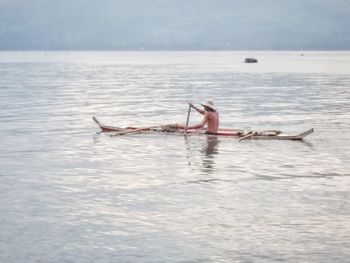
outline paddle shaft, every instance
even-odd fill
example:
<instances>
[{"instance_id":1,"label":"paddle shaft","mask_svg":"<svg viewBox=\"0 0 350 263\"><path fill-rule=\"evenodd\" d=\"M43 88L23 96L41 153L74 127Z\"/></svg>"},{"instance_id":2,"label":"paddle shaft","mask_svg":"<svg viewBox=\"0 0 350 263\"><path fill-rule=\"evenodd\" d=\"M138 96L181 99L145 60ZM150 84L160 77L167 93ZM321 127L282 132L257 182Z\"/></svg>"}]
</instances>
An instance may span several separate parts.
<instances>
[{"instance_id":1,"label":"paddle shaft","mask_svg":"<svg viewBox=\"0 0 350 263\"><path fill-rule=\"evenodd\" d=\"M189 105L187 117L185 129L185 135L187 135L187 129L189 121L190 114L191 110L191 105Z\"/></svg>"}]
</instances>

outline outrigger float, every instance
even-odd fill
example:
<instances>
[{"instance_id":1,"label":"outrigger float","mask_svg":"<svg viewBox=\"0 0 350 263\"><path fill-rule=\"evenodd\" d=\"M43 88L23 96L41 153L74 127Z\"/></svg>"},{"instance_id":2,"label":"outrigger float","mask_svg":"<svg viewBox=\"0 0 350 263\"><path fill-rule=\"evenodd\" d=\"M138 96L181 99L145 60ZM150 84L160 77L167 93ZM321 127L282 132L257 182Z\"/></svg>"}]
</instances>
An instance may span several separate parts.
<instances>
[{"instance_id":1,"label":"outrigger float","mask_svg":"<svg viewBox=\"0 0 350 263\"><path fill-rule=\"evenodd\" d=\"M286 140L302 141L309 134L313 133L313 128L296 135L289 135L277 130L259 131L246 131L239 129L221 129L214 135L207 135L205 129L189 129L185 130L176 128L176 125L166 125L147 127L142 128L134 127L128 127L124 128L106 125L101 123L96 117L93 117L94 122L98 125L102 132L111 132L111 135L114 136L132 133L143 132L159 132L172 134L202 135L213 136L234 137L240 140L239 141L247 139L263 139Z\"/></svg>"}]
</instances>

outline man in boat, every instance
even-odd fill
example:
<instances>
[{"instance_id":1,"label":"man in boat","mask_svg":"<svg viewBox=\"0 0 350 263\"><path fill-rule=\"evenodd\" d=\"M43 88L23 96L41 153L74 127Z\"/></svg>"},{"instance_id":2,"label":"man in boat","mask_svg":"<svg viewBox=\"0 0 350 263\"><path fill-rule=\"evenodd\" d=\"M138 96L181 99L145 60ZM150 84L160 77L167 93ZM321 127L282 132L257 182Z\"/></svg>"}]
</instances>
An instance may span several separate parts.
<instances>
[{"instance_id":1,"label":"man in boat","mask_svg":"<svg viewBox=\"0 0 350 263\"><path fill-rule=\"evenodd\" d=\"M213 135L217 134L219 125L219 114L217 110L215 109L214 104L211 100L206 102L207 103L201 104L203 106L204 110L198 108L191 103L189 103L190 107L194 108L195 110L204 116L203 120L198 124L197 125L189 126L185 126L179 125L179 128L188 129L198 129L202 128L206 125L207 125L207 129L206 134L213 134Z\"/></svg>"}]
</instances>

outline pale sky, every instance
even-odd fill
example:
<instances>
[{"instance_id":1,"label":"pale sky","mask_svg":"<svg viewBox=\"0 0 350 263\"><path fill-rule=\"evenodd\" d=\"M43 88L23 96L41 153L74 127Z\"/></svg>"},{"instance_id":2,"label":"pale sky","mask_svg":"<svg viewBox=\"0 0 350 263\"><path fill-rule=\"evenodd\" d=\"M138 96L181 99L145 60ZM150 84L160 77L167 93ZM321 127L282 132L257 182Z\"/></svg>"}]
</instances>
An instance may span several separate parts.
<instances>
[{"instance_id":1,"label":"pale sky","mask_svg":"<svg viewBox=\"0 0 350 263\"><path fill-rule=\"evenodd\" d=\"M350 17L348 13L350 9L350 0L244 0L98 0L0 0L0 49L89 49L133 50L142 48L146 50L178 49L203 50L243 50L247 49L266 50L350 50Z\"/></svg>"}]
</instances>

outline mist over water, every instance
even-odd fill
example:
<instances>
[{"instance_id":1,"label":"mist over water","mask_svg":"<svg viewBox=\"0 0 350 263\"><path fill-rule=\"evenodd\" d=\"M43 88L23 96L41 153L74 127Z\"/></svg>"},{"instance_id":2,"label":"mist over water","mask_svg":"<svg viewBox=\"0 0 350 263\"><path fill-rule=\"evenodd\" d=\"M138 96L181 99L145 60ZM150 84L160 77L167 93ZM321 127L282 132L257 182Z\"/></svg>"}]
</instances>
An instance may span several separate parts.
<instances>
[{"instance_id":1,"label":"mist over water","mask_svg":"<svg viewBox=\"0 0 350 263\"><path fill-rule=\"evenodd\" d=\"M0 52L0 111L2 148L0 155L0 262L264 262L345 262L349 259L350 179L350 103L350 52L292 52ZM114 137L99 132L91 117L96 116L104 123L116 126L148 126L172 123L186 123L188 100L198 104L212 98L220 112L222 127L256 130L278 129L294 135L312 127L316 130L302 142L284 141L237 141L237 139L143 133ZM254 56L260 61L256 64L243 64L246 56ZM192 110L189 123L200 122L201 116Z\"/></svg>"}]
</instances>

